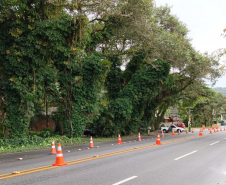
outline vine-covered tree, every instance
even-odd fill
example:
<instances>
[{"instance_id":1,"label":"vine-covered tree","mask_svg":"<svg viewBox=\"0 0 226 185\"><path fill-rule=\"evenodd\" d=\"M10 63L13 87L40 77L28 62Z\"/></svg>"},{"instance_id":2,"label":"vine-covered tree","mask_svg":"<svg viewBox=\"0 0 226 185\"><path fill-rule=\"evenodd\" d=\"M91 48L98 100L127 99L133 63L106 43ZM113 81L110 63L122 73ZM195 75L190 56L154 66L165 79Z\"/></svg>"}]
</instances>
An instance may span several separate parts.
<instances>
[{"instance_id":1,"label":"vine-covered tree","mask_svg":"<svg viewBox=\"0 0 226 185\"><path fill-rule=\"evenodd\" d=\"M73 137L81 137L85 125L95 128L97 133L103 136L103 129L108 126L112 129L110 133L122 132L127 133L135 132L153 123L157 129L159 120L153 119L157 109L161 109L160 119L168 107L173 104L172 97L179 97L184 90L196 82L200 82L205 78L209 77L213 79L220 76L218 59L208 55L203 55L193 49L187 36L188 30L184 24L179 21L177 17L171 15L169 7L157 7L152 0L137 1L113 0L14 0L10 1L3 1L0 5L0 84L1 110L5 116L2 122L10 137L17 137L27 134L31 121L40 109L46 111L47 127L49 118L48 108L52 106L58 107L55 116L56 123L61 125L61 133ZM105 124L102 120L108 120Z\"/></svg>"}]
</instances>

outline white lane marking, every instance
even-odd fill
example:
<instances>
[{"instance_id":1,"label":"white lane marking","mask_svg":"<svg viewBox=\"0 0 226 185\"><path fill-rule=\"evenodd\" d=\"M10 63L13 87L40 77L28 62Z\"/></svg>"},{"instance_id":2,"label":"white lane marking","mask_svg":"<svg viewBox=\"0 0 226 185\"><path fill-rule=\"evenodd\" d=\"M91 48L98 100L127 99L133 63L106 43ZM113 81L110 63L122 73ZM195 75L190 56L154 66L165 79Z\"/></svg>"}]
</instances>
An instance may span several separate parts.
<instances>
[{"instance_id":1,"label":"white lane marking","mask_svg":"<svg viewBox=\"0 0 226 185\"><path fill-rule=\"evenodd\" d=\"M138 176L133 176L131 177L121 181L114 184L111 185L119 185L123 183L133 179L137 177Z\"/></svg>"},{"instance_id":2,"label":"white lane marking","mask_svg":"<svg viewBox=\"0 0 226 185\"><path fill-rule=\"evenodd\" d=\"M213 145L219 142L218 140L217 142L215 142L209 145Z\"/></svg>"},{"instance_id":3,"label":"white lane marking","mask_svg":"<svg viewBox=\"0 0 226 185\"><path fill-rule=\"evenodd\" d=\"M198 151L199 150L196 150L192 152L184 155L173 160L178 160L182 158L192 154Z\"/></svg>"}]
</instances>

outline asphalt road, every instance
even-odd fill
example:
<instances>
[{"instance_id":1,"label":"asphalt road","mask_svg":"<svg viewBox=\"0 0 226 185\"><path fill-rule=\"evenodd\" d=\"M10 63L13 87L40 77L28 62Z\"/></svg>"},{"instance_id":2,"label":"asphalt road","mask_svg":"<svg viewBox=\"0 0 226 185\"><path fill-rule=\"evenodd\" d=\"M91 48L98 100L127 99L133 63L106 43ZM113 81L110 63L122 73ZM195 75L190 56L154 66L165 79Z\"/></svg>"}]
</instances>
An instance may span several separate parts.
<instances>
[{"instance_id":1,"label":"asphalt road","mask_svg":"<svg viewBox=\"0 0 226 185\"><path fill-rule=\"evenodd\" d=\"M96 143L94 138L94 145L100 148L86 149L87 145L83 145L79 146L82 150L77 152L78 146L71 147L63 147L64 160L69 163L67 166L57 167L50 165L55 163L55 155L47 155L51 150L42 150L34 152L21 153L5 155L0 155L0 185L56 185L60 184L67 185L117 185L121 184L130 185L136 184L149 185L182 185L209 185L226 184L226 161L225 157L226 151L226 131L210 134L209 131L204 131L204 136L198 136L198 132L187 134L183 133L174 137L168 134L161 138L162 145L154 145L156 141L156 137L151 136L140 142L127 142L122 145L115 145L116 142ZM17 175L10 175L14 171L22 172ZM23 160L12 160L17 158L22 156ZM34 157L25 158L29 155ZM66 150L70 150L69 154Z\"/></svg>"}]
</instances>

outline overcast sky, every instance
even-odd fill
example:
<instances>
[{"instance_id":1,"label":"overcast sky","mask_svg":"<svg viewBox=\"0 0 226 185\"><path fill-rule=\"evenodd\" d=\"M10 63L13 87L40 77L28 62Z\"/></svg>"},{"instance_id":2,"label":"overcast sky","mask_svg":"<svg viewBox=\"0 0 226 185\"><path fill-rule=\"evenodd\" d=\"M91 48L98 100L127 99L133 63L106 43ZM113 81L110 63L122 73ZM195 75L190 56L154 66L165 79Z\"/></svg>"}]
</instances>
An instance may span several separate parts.
<instances>
[{"instance_id":1,"label":"overcast sky","mask_svg":"<svg viewBox=\"0 0 226 185\"><path fill-rule=\"evenodd\" d=\"M203 53L207 51L207 52L211 53L221 48L226 48L226 38L221 37L224 28L226 28L225 14L226 10L226 0L155 0L157 6L166 5L172 6L171 10L173 15L176 15L179 19L181 21L186 24L190 31L189 36L192 40L193 47L197 50ZM226 87L226 75L220 78L214 87Z\"/></svg>"}]
</instances>

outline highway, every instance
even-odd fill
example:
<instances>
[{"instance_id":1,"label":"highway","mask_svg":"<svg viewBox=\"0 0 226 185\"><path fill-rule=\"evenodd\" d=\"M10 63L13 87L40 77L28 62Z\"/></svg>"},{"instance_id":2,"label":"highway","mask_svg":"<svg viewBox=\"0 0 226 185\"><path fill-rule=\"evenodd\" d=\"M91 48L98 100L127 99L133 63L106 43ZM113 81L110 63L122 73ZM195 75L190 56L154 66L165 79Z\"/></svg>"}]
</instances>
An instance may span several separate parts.
<instances>
[{"instance_id":1,"label":"highway","mask_svg":"<svg viewBox=\"0 0 226 185\"><path fill-rule=\"evenodd\" d=\"M162 145L155 145L156 140L156 136L141 137L146 140L134 142L135 139L131 139L123 140L127 143L118 146L115 141L100 143L95 143L94 137L94 147L99 146L99 148L86 149L89 144L77 146L63 147L63 156L68 165L59 167L52 166L55 161L55 155L48 155L50 150L43 150L4 155L0 155L0 185L56 185L60 184L67 185L118 185L122 184L127 185L161 185L209 185L226 184L226 131L223 131L211 134L206 129L203 136L198 136L198 131L189 134L183 133L181 135L171 136L171 134L167 134L161 140ZM15 171L21 172L18 174L11 174ZM17 160L20 156L24 160ZM65 151L70 149L70 153ZM81 151L77 151L80 147Z\"/></svg>"}]
</instances>

